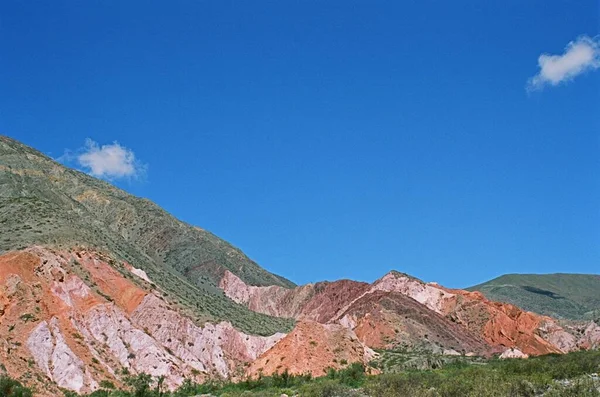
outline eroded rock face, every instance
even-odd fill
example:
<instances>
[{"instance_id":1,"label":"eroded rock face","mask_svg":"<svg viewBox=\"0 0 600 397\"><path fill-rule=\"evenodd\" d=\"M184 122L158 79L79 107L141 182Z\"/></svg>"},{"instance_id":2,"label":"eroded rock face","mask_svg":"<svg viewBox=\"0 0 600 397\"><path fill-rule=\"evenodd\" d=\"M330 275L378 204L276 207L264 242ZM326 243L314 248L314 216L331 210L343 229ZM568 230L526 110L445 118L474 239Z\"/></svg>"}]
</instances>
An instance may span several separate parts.
<instances>
[{"instance_id":1,"label":"eroded rock face","mask_svg":"<svg viewBox=\"0 0 600 397\"><path fill-rule=\"evenodd\" d=\"M596 349L600 348L600 325L593 321L591 321L586 325L584 324L579 327L583 329L583 335L579 342L580 347L586 349Z\"/></svg>"},{"instance_id":2,"label":"eroded rock face","mask_svg":"<svg viewBox=\"0 0 600 397\"><path fill-rule=\"evenodd\" d=\"M78 328L85 336L90 335L95 342L106 345L112 354L124 368L128 368L132 373L146 373L154 377L165 376L167 385L173 387L180 385L190 370L179 357L167 351L162 344L146 333L142 329L136 328L122 312L112 304L96 305L86 313L82 318ZM201 364L196 362L188 363L193 364L192 368L203 370Z\"/></svg>"},{"instance_id":3,"label":"eroded rock face","mask_svg":"<svg viewBox=\"0 0 600 397\"><path fill-rule=\"evenodd\" d=\"M137 268L134 267L127 263L126 262L123 266L133 274L145 281L149 283L151 283L152 282L145 271L141 269Z\"/></svg>"},{"instance_id":4,"label":"eroded rock face","mask_svg":"<svg viewBox=\"0 0 600 397\"><path fill-rule=\"evenodd\" d=\"M441 353L448 350L486 355L503 352L507 348L515 348L527 355L568 352L576 349L597 346L600 341L598 326L594 323L578 326L562 326L554 319L521 310L513 305L489 301L481 293L447 289L436 283L427 283L398 272L391 272L372 284L357 283L345 280L337 282L309 285L289 290L273 290L269 288L247 286L233 274L225 274L220 286L228 296L253 310L274 315L286 314L299 320L310 319L325 324L340 324L354 331L363 343L374 348L389 348L399 345L403 347L424 349ZM411 301L403 301L398 295L406 296Z\"/></svg>"},{"instance_id":5,"label":"eroded rock face","mask_svg":"<svg viewBox=\"0 0 600 397\"><path fill-rule=\"evenodd\" d=\"M334 282L323 282L301 286L291 289L287 289L275 286L263 287L249 286L231 272L226 271L219 285L227 296L238 303L246 305L250 310L279 317L288 317L303 320L316 321L322 323L326 323L337 317L347 304L354 301L367 291L370 284L348 280L342 280Z\"/></svg>"},{"instance_id":6,"label":"eroded rock face","mask_svg":"<svg viewBox=\"0 0 600 397\"><path fill-rule=\"evenodd\" d=\"M369 292L377 291L378 290L392 292L398 292L410 297L420 303L424 305L431 310L441 314L446 314L447 307L455 297L455 295L445 290L441 289L437 283L424 283L419 280L410 277L400 273L391 272L375 282Z\"/></svg>"},{"instance_id":7,"label":"eroded rock face","mask_svg":"<svg viewBox=\"0 0 600 397\"><path fill-rule=\"evenodd\" d=\"M550 321L544 323L540 328L540 334L563 352L576 351L582 349L595 349L600 347L600 326L593 321L587 322L573 322L560 326L554 321Z\"/></svg>"},{"instance_id":8,"label":"eroded rock face","mask_svg":"<svg viewBox=\"0 0 600 397\"><path fill-rule=\"evenodd\" d=\"M147 295L145 299L132 314L132 321L138 326L146 330L172 352L182 359L184 363L200 371L209 373L214 372L223 377L228 377L237 363L252 361L261 353L273 346L285 334L277 334L270 337L263 337L247 335L234 329L230 323L208 324L204 327L198 327L189 319L181 316L175 311L168 308L165 302L153 295Z\"/></svg>"},{"instance_id":9,"label":"eroded rock face","mask_svg":"<svg viewBox=\"0 0 600 397\"><path fill-rule=\"evenodd\" d=\"M282 339L272 348L266 352L251 364L247 371L248 376L255 377L260 374L267 375L275 373L282 373L285 369L291 374L305 374L309 373L316 377L323 376L328 368L340 369L353 362L360 362L367 364L376 356L375 352L363 344L354 333L346 327L336 324L322 324L315 322L308 321L298 323L294 330Z\"/></svg>"},{"instance_id":10,"label":"eroded rock face","mask_svg":"<svg viewBox=\"0 0 600 397\"><path fill-rule=\"evenodd\" d=\"M451 321L446 317L430 309L400 292L387 292L383 290L375 290L354 301L346 310L337 322L351 328L363 343L372 348L389 349L400 348L414 350L425 350L440 354L444 351L456 350L464 353L474 352L480 355L487 355L490 349L488 344L480 337L467 331L461 326Z\"/></svg>"},{"instance_id":11,"label":"eroded rock face","mask_svg":"<svg viewBox=\"0 0 600 397\"><path fill-rule=\"evenodd\" d=\"M374 288L381 289L384 285L386 290L393 290L403 293L448 318L474 335L483 338L495 353L502 348L516 348L525 354L536 355L551 353L562 353L570 351L582 345L581 336L577 333L560 326L557 321L551 318L524 311L513 305L489 301L481 293L447 289L435 283L425 283L402 274L393 272L374 283Z\"/></svg>"},{"instance_id":12,"label":"eroded rock face","mask_svg":"<svg viewBox=\"0 0 600 397\"><path fill-rule=\"evenodd\" d=\"M198 325L165 300L159 289L127 265L111 266L107 257L95 252L80 250L59 252L40 247L33 248L0 256L0 344L0 359L6 365L8 374L16 378L28 371L35 371L62 387L82 393L92 392L103 378L122 386L124 369L131 374L145 372L155 377L164 376L167 387L175 388L187 377L200 381L210 377L235 377L287 371L298 374L309 372L315 376L323 375L326 367L341 368L353 362L367 363L374 355L372 348L404 347L434 351L441 354L487 355L496 352L508 358L597 347L600 341L600 326L594 323L562 323L550 318L523 311L515 306L489 301L478 293L446 289L434 283L426 283L399 273L391 273L371 285L347 280L312 284L290 290L279 287L254 287L246 285L233 275L226 273L221 285L227 295L238 302L263 313L296 318L301 321L289 335L280 334L264 337L244 334L227 322ZM41 395L58 395L58 389L51 385L43 389ZM36 383L38 376L27 378Z\"/></svg>"},{"instance_id":13,"label":"eroded rock face","mask_svg":"<svg viewBox=\"0 0 600 397\"><path fill-rule=\"evenodd\" d=\"M27 341L27 345L36 363L49 378L61 387L78 392L86 390L95 390L98 386L97 382L93 379L87 370L84 363L70 348L67 344L62 334L56 317L53 317L49 322L44 321L39 324L30 335Z\"/></svg>"},{"instance_id":14,"label":"eroded rock face","mask_svg":"<svg viewBox=\"0 0 600 397\"><path fill-rule=\"evenodd\" d=\"M137 274L143 281L135 283L109 264L104 256L89 251L59 252L40 247L33 247L25 251L0 256L0 301L3 309L0 315L0 333L7 336L0 351L0 356L10 375L17 378L22 373L33 368L22 365L30 358L40 374L64 388L82 393L90 392L98 388L99 381L105 379L121 386L124 369L130 374L147 373L154 377L165 376L165 385L172 389L180 385L186 377L201 380L208 377L231 377L243 364L255 359L285 335L279 334L268 337L248 335L240 332L227 322L199 326L166 303L157 288L152 291L145 289L150 283L141 275ZM41 387L41 395L59 395L58 391L48 387ZM20 343L15 337L24 337L24 343Z\"/></svg>"}]
</instances>

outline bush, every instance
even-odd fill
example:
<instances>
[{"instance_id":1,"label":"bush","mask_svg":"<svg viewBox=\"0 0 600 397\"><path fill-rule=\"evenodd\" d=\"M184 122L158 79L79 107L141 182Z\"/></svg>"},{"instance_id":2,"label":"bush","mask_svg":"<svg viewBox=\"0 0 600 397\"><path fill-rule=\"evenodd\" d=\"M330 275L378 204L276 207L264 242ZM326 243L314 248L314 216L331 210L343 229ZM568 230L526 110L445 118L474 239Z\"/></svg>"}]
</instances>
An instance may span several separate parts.
<instances>
[{"instance_id":1,"label":"bush","mask_svg":"<svg viewBox=\"0 0 600 397\"><path fill-rule=\"evenodd\" d=\"M326 377L332 380L337 380L341 383L348 386L357 387L361 385L365 378L365 366L361 363L353 363L348 367L344 369L340 370L336 370L332 368L328 369Z\"/></svg>"},{"instance_id":2,"label":"bush","mask_svg":"<svg viewBox=\"0 0 600 397\"><path fill-rule=\"evenodd\" d=\"M132 390L134 397L148 397L152 396L150 388L152 382L152 378L149 374L141 373L136 376L127 378L125 382Z\"/></svg>"},{"instance_id":3,"label":"bush","mask_svg":"<svg viewBox=\"0 0 600 397\"><path fill-rule=\"evenodd\" d=\"M32 391L28 388L23 386L20 382L11 378L4 376L0 376L0 396L7 397L32 397L33 395Z\"/></svg>"},{"instance_id":4,"label":"bush","mask_svg":"<svg viewBox=\"0 0 600 397\"><path fill-rule=\"evenodd\" d=\"M224 397L277 397L284 393L291 396L296 395L304 397L362 396L381 397L525 397L541 396L550 397L600 397L600 381L588 374L600 372L600 351L587 351L560 355L551 355L531 358L527 360L479 360L447 363L434 370L407 370L398 373L367 376L363 364L355 363L341 370L329 369L325 377L314 379L309 375L291 375L287 371L269 376L261 376L255 379L248 378L238 383L220 380L197 384L188 379L175 393L165 393L161 396L184 397L206 394ZM92 393L89 397L159 397L159 379L153 379L148 375L143 374L125 379L130 391L110 391L108 382L100 384L104 389ZM0 388L0 396L22 396L18 394L5 394ZM32 394L23 394L27 397Z\"/></svg>"},{"instance_id":5,"label":"bush","mask_svg":"<svg viewBox=\"0 0 600 397\"><path fill-rule=\"evenodd\" d=\"M305 385L299 390L301 390L299 394L304 397L345 397L354 395L348 388L333 380L328 379L326 380Z\"/></svg>"}]
</instances>

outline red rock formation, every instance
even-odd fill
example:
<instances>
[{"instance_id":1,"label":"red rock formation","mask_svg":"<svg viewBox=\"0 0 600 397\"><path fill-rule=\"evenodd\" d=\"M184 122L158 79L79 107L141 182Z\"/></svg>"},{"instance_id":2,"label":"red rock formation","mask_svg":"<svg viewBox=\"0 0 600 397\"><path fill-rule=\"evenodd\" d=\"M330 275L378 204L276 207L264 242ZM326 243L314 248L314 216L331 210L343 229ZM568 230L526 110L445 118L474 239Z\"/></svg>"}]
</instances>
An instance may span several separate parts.
<instances>
[{"instance_id":1,"label":"red rock formation","mask_svg":"<svg viewBox=\"0 0 600 397\"><path fill-rule=\"evenodd\" d=\"M572 324L560 324L554 319L523 311L512 305L489 301L479 293L448 289L398 273L391 273L371 284L346 280L311 284L293 289L248 286L231 273L225 272L221 285L228 296L256 311L301 320L289 335L278 334L268 337L247 335L237 330L228 322L199 326L167 302L145 273L127 264L118 264L99 253L85 250L55 251L39 247L32 247L27 250L0 255L0 359L11 376L40 387L38 395L59 395L58 389L47 378L61 387L86 393L97 388L100 380L107 379L120 386L124 368L132 374L143 372L156 376L166 375L166 385L172 388L180 384L184 378L232 377L248 364L247 375L270 374L275 372L308 373L319 376L329 367L340 368L353 362L367 363L373 356L372 348L405 348L438 352L487 354L518 350L526 356L594 347L600 343L600 326L591 323L582 328Z\"/></svg>"},{"instance_id":2,"label":"red rock formation","mask_svg":"<svg viewBox=\"0 0 600 397\"><path fill-rule=\"evenodd\" d=\"M121 385L121 374L125 368L131 374L144 372L156 377L166 375L165 385L172 388L182 383L185 377L201 380L209 376L229 377L241 365L255 359L285 335L279 334L268 337L253 336L242 333L226 322L198 326L169 305L157 289L150 290L150 283L138 274L128 278L124 272L133 271L132 267L124 266L114 267L109 264L111 260L98 253L83 250L58 252L39 247L33 247L24 251L9 253L0 257L0 360L6 367L8 374L38 388L37 396L53 396L61 394L55 385L79 392L88 392L96 389L100 381L106 379L116 384Z\"/></svg>"},{"instance_id":3,"label":"red rock formation","mask_svg":"<svg viewBox=\"0 0 600 397\"><path fill-rule=\"evenodd\" d=\"M452 304L447 305L445 315L465 327L470 331L480 335L492 346L503 348L516 348L528 355L536 355L565 352L575 349L576 345L574 336L570 335L551 318L524 311L513 305L509 304L489 301L482 294L458 290L447 290L455 294ZM572 343L560 345L554 344L548 334L544 338L539 330L547 324L553 326L552 334L562 334L566 337L571 336Z\"/></svg>"},{"instance_id":4,"label":"red rock formation","mask_svg":"<svg viewBox=\"0 0 600 397\"><path fill-rule=\"evenodd\" d=\"M375 353L361 342L352 331L343 326L335 324L321 324L316 322L304 321L298 323L294 330L256 360L248 368L247 375L255 377L260 374L269 375L275 373L282 373L286 370L291 374L310 374L315 377L325 375L328 368L340 369L353 362L361 362L366 364L374 357Z\"/></svg>"},{"instance_id":5,"label":"red rock formation","mask_svg":"<svg viewBox=\"0 0 600 397\"><path fill-rule=\"evenodd\" d=\"M413 299L398 292L374 291L363 296L352 303L344 313L340 314L338 322L348 325L366 345L373 348L389 348L422 349L441 353L445 350L453 350L465 353L475 353L479 355L488 355L491 351L489 346L480 336L465 331L464 327L452 322L446 317L420 304Z\"/></svg>"},{"instance_id":6,"label":"red rock formation","mask_svg":"<svg viewBox=\"0 0 600 397\"><path fill-rule=\"evenodd\" d=\"M220 284L220 288L224 290L225 294L233 300L246 306L253 311L274 316L310 320L325 323L336 317L337 313L346 305L364 293L370 286L366 283L347 280L342 280L334 282L322 282L314 284L309 284L292 289L288 289L276 286L263 287L247 286L239 277L226 270Z\"/></svg>"},{"instance_id":7,"label":"red rock formation","mask_svg":"<svg viewBox=\"0 0 600 397\"><path fill-rule=\"evenodd\" d=\"M514 347L528 355L567 352L576 349L599 345L600 341L600 327L591 323L583 329L563 327L554 319L521 310L513 305L489 301L480 293L445 288L435 283L427 283L398 272L392 272L370 285L346 280L298 287L292 290L275 287L249 287L231 273L225 273L221 285L226 295L256 311L269 314L291 316L297 319L311 319L324 324L341 324L354 331L363 343L372 348L386 348L398 346L436 351L453 351L482 354L499 353Z\"/></svg>"}]
</instances>

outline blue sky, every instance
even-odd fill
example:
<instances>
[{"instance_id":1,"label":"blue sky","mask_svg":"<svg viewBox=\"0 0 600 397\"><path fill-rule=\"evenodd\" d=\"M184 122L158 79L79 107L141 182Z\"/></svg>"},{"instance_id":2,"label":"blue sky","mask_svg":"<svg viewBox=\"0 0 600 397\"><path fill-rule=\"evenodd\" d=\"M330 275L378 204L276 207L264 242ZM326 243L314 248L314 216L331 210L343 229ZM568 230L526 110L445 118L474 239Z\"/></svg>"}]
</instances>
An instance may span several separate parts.
<instances>
[{"instance_id":1,"label":"blue sky","mask_svg":"<svg viewBox=\"0 0 600 397\"><path fill-rule=\"evenodd\" d=\"M73 1L29 2L8 0L0 5L0 131L74 166L103 177L136 195L150 198L181 219L208 229L238 246L267 269L301 283L327 279L348 278L371 281L394 269L453 287L465 287L507 272L598 272L600 268L600 142L598 46L599 15L598 2L549 0L488 2L398 1L177 1L163 2Z\"/></svg>"}]
</instances>

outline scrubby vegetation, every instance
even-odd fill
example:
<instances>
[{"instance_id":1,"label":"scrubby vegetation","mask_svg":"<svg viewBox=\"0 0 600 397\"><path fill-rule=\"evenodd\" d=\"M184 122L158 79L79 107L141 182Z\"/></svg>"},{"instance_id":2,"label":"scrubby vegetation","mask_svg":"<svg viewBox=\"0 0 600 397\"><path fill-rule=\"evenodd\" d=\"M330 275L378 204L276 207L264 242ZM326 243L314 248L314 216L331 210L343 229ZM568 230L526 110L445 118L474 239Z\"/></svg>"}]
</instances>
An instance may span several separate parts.
<instances>
[{"instance_id":1,"label":"scrubby vegetation","mask_svg":"<svg viewBox=\"0 0 600 397\"><path fill-rule=\"evenodd\" d=\"M362 365L355 363L342 370L330 370L321 378L314 378L309 375L293 376L286 372L256 379L249 379L236 383L215 381L203 384L195 384L188 380L174 393L166 392L160 379L153 379L145 374L125 378L126 390L116 390L112 384L102 383L102 389L94 392L88 397L183 397L205 395L225 397L278 397L282 395L309 397L465 397L532 397L536 396L557 397L589 397L600 396L600 379L597 374L600 370L600 351L584 351L561 355L549 355L522 360L518 359L481 361L465 359L456 359L452 362L444 362L441 368L430 370L409 370L370 376ZM67 393L67 397L75 396Z\"/></svg>"},{"instance_id":2,"label":"scrubby vegetation","mask_svg":"<svg viewBox=\"0 0 600 397\"><path fill-rule=\"evenodd\" d=\"M511 303L527 310L557 318L574 319L599 319L600 311L600 298L597 293L600 288L600 276L596 275L574 274L508 274L467 289L480 291L488 298L492 300Z\"/></svg>"},{"instance_id":3,"label":"scrubby vegetation","mask_svg":"<svg viewBox=\"0 0 600 397\"><path fill-rule=\"evenodd\" d=\"M15 380L5 376L0 376L0 396L5 397L33 397L33 394L30 388L25 387L19 382Z\"/></svg>"}]
</instances>

